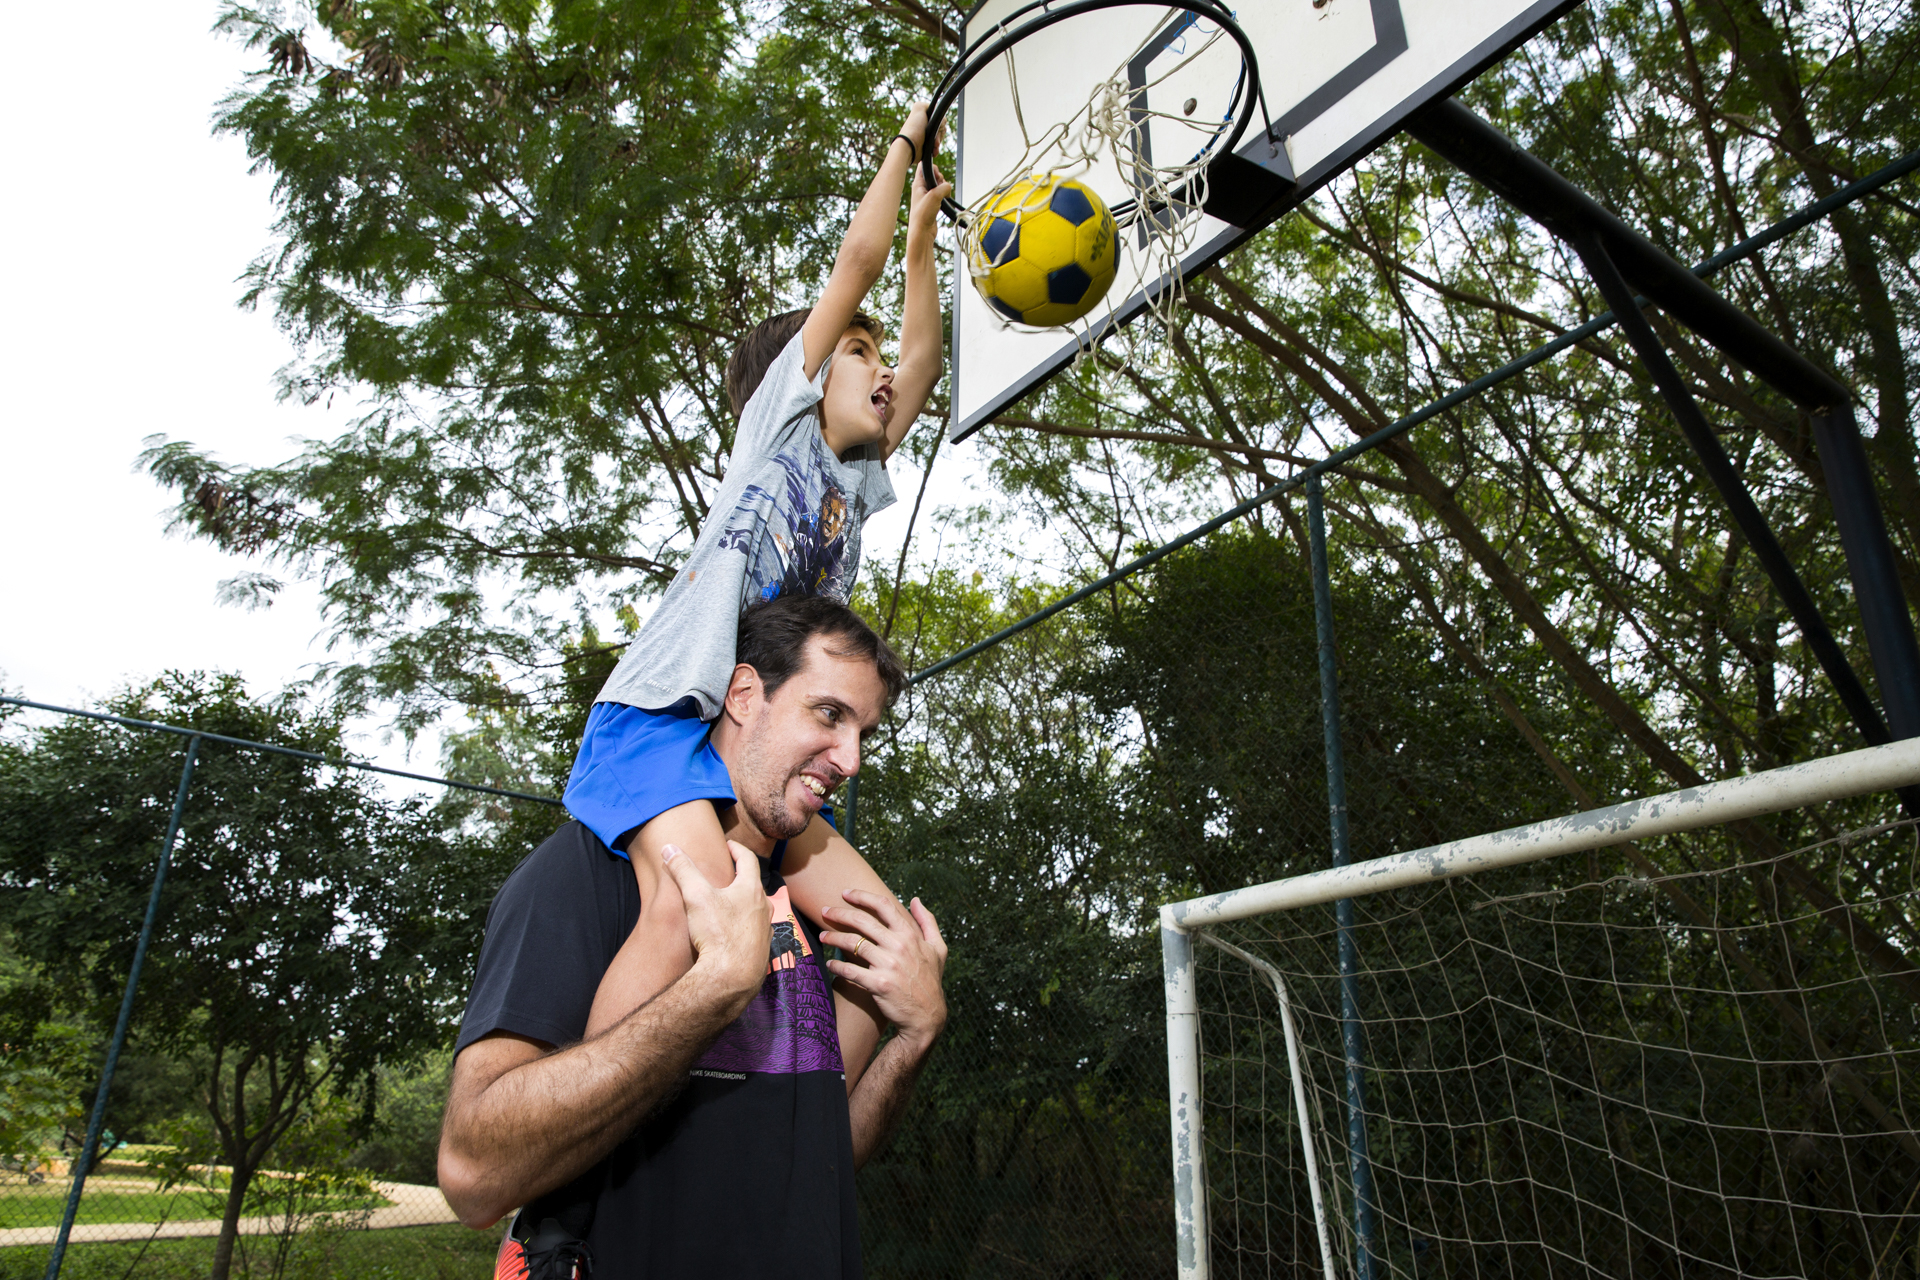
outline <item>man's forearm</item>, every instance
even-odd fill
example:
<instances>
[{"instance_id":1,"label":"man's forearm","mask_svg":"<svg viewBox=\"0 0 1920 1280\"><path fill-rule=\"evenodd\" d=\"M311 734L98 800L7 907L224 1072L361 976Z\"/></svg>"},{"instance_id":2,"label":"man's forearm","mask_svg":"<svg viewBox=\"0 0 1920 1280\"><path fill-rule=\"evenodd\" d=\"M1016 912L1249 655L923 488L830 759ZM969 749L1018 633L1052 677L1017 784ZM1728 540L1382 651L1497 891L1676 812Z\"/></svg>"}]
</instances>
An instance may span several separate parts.
<instances>
[{"instance_id":1,"label":"man's forearm","mask_svg":"<svg viewBox=\"0 0 1920 1280\"><path fill-rule=\"evenodd\" d=\"M646 1117L681 1086L694 1060L739 1012L740 1000L698 964L658 996L598 1036L520 1064L492 1078L463 1081L458 1061L446 1116L441 1163L442 1189L463 1222L483 1225L580 1175L603 1158Z\"/></svg>"},{"instance_id":2,"label":"man's forearm","mask_svg":"<svg viewBox=\"0 0 1920 1280\"><path fill-rule=\"evenodd\" d=\"M856 1170L885 1145L903 1113L915 1083L929 1057L937 1036L923 1040L901 1033L888 1041L864 1072L849 1100L854 1160Z\"/></svg>"}]
</instances>

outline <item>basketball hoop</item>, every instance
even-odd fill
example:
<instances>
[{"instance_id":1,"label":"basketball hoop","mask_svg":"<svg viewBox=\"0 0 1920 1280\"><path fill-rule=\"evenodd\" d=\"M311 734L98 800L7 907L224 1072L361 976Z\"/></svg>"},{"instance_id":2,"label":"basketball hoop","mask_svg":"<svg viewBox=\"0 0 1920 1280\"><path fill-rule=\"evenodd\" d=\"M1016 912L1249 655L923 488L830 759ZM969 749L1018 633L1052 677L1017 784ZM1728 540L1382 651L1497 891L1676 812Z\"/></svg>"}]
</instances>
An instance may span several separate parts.
<instances>
[{"instance_id":1,"label":"basketball hoop","mask_svg":"<svg viewBox=\"0 0 1920 1280\"><path fill-rule=\"evenodd\" d=\"M943 201L943 210L958 229L962 264L978 278L998 261L979 241L991 210L1005 216L1009 193L1034 191L1043 202L1059 181L1072 179L1100 189L1119 236L1138 241L1132 258L1142 277L1127 288L1149 287L1150 309L1167 323L1180 294L1180 262L1208 197L1208 167L1238 146L1258 111L1265 114L1253 44L1221 0L1027 0L971 41L935 90L929 114L929 136L935 136L969 84L985 74L1006 79L1004 102L1010 106L1005 149L992 156L993 171L965 173L957 195ZM1060 26L1075 21L1099 22L1107 53L1077 56L1084 45ZM1020 61L1023 47L1030 52L1030 71L1044 80L1043 104L1030 108L1023 99ZM1130 34L1115 46L1110 30L1122 22ZM933 156L922 157L923 177L933 183ZM1133 11L1116 24L1114 10Z\"/></svg>"},{"instance_id":2,"label":"basketball hoop","mask_svg":"<svg viewBox=\"0 0 1920 1280\"><path fill-rule=\"evenodd\" d=\"M1254 47L1229 10L1216 0L1028 0L968 46L936 88L929 113L928 134L935 137L968 83L1001 58L1042 30L1099 11L1119 8L1162 9L1169 15L1108 74L1094 78L1087 105L1077 117L1043 126L1038 136L1028 132L1021 120L1025 151L1002 178L984 189L997 190L1029 171L1058 177L1060 167L1037 168L1030 162L1056 150L1071 165L1092 165L1107 151L1122 165L1122 179L1138 194L1108 206L1121 230L1157 208L1197 208L1205 201L1192 199L1186 181L1203 177L1207 165L1239 144L1257 108L1264 114ZM1153 55L1191 37L1197 47L1178 60L1175 71L1223 37L1237 45L1241 65L1224 118L1209 122L1192 119L1195 99L1186 99L1187 110L1178 114L1149 105L1149 91L1170 79L1164 70L1148 82L1141 71ZM1173 122L1194 130L1199 144L1190 157L1172 165L1155 165L1143 139L1149 118ZM941 206L951 220L960 221L968 210L951 196ZM1006 67L1018 113L1019 85L1014 60L1009 55ZM924 181L935 184L931 153L922 157ZM1153 191L1163 191L1168 198L1156 202Z\"/></svg>"}]
</instances>

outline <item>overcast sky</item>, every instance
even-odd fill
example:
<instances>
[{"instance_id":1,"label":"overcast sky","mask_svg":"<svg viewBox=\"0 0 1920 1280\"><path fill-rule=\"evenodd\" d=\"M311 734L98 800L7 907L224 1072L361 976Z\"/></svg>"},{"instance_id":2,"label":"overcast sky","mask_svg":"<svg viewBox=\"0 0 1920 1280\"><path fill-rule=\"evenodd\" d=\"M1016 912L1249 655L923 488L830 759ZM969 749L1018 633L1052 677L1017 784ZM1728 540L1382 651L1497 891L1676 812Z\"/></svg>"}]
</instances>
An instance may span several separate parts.
<instances>
[{"instance_id":1,"label":"overcast sky","mask_svg":"<svg viewBox=\"0 0 1920 1280\"><path fill-rule=\"evenodd\" d=\"M0 511L0 685L36 700L76 706L172 667L235 671L262 694L306 673L326 656L314 592L296 583L269 609L250 613L215 603L216 586L247 563L164 531L168 495L132 469L144 437L157 433L211 447L225 460L265 464L289 457L299 436L328 436L345 426L347 410L275 402L273 375L292 353L268 314L238 310L239 275L270 240L270 182L250 174L241 143L209 132L212 105L239 80L250 58L208 30L218 9L200 0L139 4L111 0L87 9L83 33L59 4L13 8L0 104L14 177L0 213L0 232L10 253L0 324L0 472L7 479ZM919 475L903 458L894 468L902 502L868 526L870 557L892 563ZM976 446L945 449L946 499L958 498ZM378 721L364 725L359 748L397 764L399 744L382 745ZM413 751L413 767L435 767L431 744Z\"/></svg>"}]
</instances>

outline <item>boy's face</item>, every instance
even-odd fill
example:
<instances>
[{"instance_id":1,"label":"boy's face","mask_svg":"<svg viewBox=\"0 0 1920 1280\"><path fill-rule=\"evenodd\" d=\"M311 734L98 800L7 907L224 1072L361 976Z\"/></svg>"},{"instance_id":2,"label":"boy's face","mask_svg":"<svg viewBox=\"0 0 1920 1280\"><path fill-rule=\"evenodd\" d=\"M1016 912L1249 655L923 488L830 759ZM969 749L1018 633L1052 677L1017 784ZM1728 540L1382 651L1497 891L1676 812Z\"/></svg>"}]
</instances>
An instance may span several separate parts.
<instances>
[{"instance_id":1,"label":"boy's face","mask_svg":"<svg viewBox=\"0 0 1920 1280\"><path fill-rule=\"evenodd\" d=\"M866 328L855 326L848 328L836 344L823 396L823 431L828 448L838 457L853 448L881 441L891 416L894 370L882 361L875 338Z\"/></svg>"}]
</instances>

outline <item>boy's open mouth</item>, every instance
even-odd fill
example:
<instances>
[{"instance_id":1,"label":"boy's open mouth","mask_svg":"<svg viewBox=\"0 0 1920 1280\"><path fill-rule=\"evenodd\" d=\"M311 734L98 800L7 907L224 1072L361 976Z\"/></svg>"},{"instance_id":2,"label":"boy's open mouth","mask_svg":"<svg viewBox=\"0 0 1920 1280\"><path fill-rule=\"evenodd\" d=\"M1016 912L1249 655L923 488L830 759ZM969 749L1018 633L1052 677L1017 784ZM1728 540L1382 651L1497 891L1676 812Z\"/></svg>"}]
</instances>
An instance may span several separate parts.
<instances>
[{"instance_id":1,"label":"boy's open mouth","mask_svg":"<svg viewBox=\"0 0 1920 1280\"><path fill-rule=\"evenodd\" d=\"M893 393L890 385L883 385L872 394L870 400L876 412L884 423L892 399Z\"/></svg>"}]
</instances>

